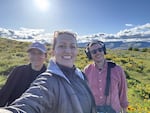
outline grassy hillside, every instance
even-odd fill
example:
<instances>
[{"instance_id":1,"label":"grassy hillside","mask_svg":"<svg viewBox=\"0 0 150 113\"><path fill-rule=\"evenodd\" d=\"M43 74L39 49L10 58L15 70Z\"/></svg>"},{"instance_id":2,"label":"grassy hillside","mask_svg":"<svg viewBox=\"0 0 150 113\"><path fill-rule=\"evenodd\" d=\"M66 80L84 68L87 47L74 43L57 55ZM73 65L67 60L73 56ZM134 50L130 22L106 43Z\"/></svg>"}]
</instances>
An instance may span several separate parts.
<instances>
[{"instance_id":1,"label":"grassy hillside","mask_svg":"<svg viewBox=\"0 0 150 113\"><path fill-rule=\"evenodd\" d=\"M150 49L146 49L146 52L141 52L136 49L131 51L125 50L108 50L107 53L106 58L115 62L123 67L127 76L128 88L128 97L130 105L129 104L128 111L130 113L150 113L150 65ZM26 51L29 44L30 43L20 42L14 41L0 38L0 87L5 83L6 79L6 75L16 66L28 63L28 59ZM77 58L76 65L81 69L83 69L89 62L84 53L84 49L83 48L79 48L79 54ZM48 49L50 48L48 45ZM48 61L47 59L46 64Z\"/></svg>"}]
</instances>

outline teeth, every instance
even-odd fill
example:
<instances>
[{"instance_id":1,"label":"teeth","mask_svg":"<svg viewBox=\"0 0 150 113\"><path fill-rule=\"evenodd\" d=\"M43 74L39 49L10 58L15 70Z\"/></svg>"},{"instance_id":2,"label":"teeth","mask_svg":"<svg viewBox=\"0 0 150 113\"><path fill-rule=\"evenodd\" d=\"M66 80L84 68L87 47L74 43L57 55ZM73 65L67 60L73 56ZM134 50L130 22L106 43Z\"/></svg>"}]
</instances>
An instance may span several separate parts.
<instances>
[{"instance_id":1,"label":"teeth","mask_svg":"<svg viewBox=\"0 0 150 113\"><path fill-rule=\"evenodd\" d=\"M98 57L100 57L100 55L95 56Z\"/></svg>"},{"instance_id":2,"label":"teeth","mask_svg":"<svg viewBox=\"0 0 150 113\"><path fill-rule=\"evenodd\" d=\"M64 59L71 59L71 56L63 56Z\"/></svg>"},{"instance_id":3,"label":"teeth","mask_svg":"<svg viewBox=\"0 0 150 113\"><path fill-rule=\"evenodd\" d=\"M102 56L96 56L96 58L100 58Z\"/></svg>"}]
</instances>

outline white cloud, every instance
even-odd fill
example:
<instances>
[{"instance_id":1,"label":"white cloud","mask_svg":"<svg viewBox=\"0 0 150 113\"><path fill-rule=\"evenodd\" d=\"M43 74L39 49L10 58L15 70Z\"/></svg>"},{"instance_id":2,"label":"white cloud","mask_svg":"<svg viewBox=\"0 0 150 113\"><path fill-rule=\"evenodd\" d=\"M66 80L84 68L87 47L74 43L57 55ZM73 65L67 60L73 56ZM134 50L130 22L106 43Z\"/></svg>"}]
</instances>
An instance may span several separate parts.
<instances>
[{"instance_id":1,"label":"white cloud","mask_svg":"<svg viewBox=\"0 0 150 113\"><path fill-rule=\"evenodd\" d=\"M150 23L146 23L148 24L141 25L128 29L122 30L115 34L100 33L88 35L80 36L77 37L78 42L88 42L94 39L94 40L97 39L105 42L112 41L150 41ZM53 33L47 33L43 30L45 29L38 29L20 28L19 30L15 30L9 29L0 28L0 37L6 37L12 39L24 41L41 41L51 43L52 41ZM69 31L73 31L71 30L69 29Z\"/></svg>"},{"instance_id":2,"label":"white cloud","mask_svg":"<svg viewBox=\"0 0 150 113\"><path fill-rule=\"evenodd\" d=\"M8 38L10 39L14 39L22 41L40 41L51 42L52 38L52 34L48 33L45 33L44 29L36 29L22 28L18 29L20 30L16 30L8 29L0 28L0 37Z\"/></svg>"},{"instance_id":3,"label":"white cloud","mask_svg":"<svg viewBox=\"0 0 150 113\"><path fill-rule=\"evenodd\" d=\"M137 35L137 39L139 35L139 37L146 35L145 34L150 36L150 23L146 23L148 24L143 25L128 29L126 29L117 33L116 36L118 37L125 36L129 36L129 38L135 35Z\"/></svg>"},{"instance_id":4,"label":"white cloud","mask_svg":"<svg viewBox=\"0 0 150 113\"><path fill-rule=\"evenodd\" d=\"M125 24L125 26L132 27L134 25L132 24Z\"/></svg>"},{"instance_id":5,"label":"white cloud","mask_svg":"<svg viewBox=\"0 0 150 113\"><path fill-rule=\"evenodd\" d=\"M148 24L141 25L128 29L122 30L115 34L111 34L103 33L96 34L96 36L100 36L98 37L93 38L94 35L83 36L88 38L86 40L98 39L105 42L112 41L150 41L150 23L146 23ZM102 34L104 35L101 35Z\"/></svg>"}]
</instances>

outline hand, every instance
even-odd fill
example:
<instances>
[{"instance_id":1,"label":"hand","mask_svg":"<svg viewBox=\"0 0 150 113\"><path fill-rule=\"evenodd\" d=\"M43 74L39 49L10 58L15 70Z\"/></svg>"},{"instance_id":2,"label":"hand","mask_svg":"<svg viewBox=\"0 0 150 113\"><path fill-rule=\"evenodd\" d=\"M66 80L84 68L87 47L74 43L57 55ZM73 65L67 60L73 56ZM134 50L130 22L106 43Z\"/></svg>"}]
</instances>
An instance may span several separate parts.
<instances>
[{"instance_id":1,"label":"hand","mask_svg":"<svg viewBox=\"0 0 150 113\"><path fill-rule=\"evenodd\" d=\"M14 113L10 111L2 108L0 108L0 113Z\"/></svg>"}]
</instances>

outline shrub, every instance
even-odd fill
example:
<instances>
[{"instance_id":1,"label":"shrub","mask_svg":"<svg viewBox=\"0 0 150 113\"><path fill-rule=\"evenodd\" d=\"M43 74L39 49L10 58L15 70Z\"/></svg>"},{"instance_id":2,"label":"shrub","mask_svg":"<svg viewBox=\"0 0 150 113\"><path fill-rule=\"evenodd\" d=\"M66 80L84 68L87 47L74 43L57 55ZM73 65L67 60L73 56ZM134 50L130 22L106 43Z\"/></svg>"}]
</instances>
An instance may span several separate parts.
<instances>
[{"instance_id":1,"label":"shrub","mask_svg":"<svg viewBox=\"0 0 150 113\"><path fill-rule=\"evenodd\" d=\"M137 48L132 49L135 51L139 51L139 49Z\"/></svg>"},{"instance_id":2,"label":"shrub","mask_svg":"<svg viewBox=\"0 0 150 113\"><path fill-rule=\"evenodd\" d=\"M145 52L149 51L148 50L147 48L144 48L140 51Z\"/></svg>"},{"instance_id":3,"label":"shrub","mask_svg":"<svg viewBox=\"0 0 150 113\"><path fill-rule=\"evenodd\" d=\"M129 47L128 50L132 51L134 49L131 47Z\"/></svg>"}]
</instances>

